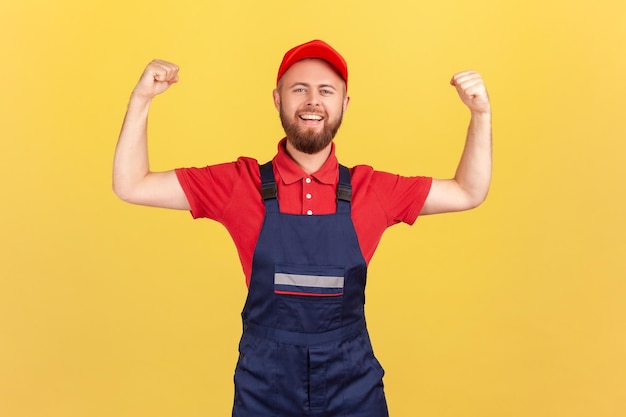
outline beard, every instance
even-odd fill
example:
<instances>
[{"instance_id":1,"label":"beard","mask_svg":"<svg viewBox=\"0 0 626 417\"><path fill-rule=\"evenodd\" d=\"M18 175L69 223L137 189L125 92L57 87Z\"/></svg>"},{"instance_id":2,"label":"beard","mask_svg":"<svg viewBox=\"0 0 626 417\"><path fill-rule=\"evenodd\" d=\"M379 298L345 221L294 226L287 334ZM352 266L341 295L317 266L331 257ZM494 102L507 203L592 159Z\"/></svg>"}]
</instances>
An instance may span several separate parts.
<instances>
[{"instance_id":1,"label":"beard","mask_svg":"<svg viewBox=\"0 0 626 417\"><path fill-rule=\"evenodd\" d=\"M281 105L279 112L282 125L288 139L297 151L309 154L314 154L319 152L326 148L331 142L335 136L341 125L343 116L343 111L336 121L330 121L324 114L324 125L322 130L317 132L313 129L301 128L298 123L299 119L297 115L291 118L285 114ZM319 114L319 112L312 111L309 113Z\"/></svg>"}]
</instances>

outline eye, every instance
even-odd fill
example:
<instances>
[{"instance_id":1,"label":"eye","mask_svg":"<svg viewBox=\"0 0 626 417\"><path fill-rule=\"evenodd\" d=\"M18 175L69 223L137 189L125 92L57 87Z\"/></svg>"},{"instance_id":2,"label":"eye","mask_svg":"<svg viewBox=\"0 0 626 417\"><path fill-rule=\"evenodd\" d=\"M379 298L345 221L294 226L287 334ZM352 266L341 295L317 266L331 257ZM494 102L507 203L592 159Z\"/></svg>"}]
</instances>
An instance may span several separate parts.
<instances>
[{"instance_id":1,"label":"eye","mask_svg":"<svg viewBox=\"0 0 626 417\"><path fill-rule=\"evenodd\" d=\"M292 91L295 93L304 93L305 91L305 89L303 88L296 88Z\"/></svg>"},{"instance_id":2,"label":"eye","mask_svg":"<svg viewBox=\"0 0 626 417\"><path fill-rule=\"evenodd\" d=\"M323 89L320 91L322 95L332 95L333 93L333 91L329 89Z\"/></svg>"}]
</instances>

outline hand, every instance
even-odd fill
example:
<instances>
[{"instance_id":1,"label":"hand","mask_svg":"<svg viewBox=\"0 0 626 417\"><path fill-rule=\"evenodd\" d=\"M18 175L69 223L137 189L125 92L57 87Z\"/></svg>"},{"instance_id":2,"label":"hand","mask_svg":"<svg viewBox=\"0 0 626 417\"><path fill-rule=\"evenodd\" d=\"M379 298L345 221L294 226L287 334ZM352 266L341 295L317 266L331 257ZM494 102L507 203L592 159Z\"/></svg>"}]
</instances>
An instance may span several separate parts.
<instances>
[{"instance_id":1,"label":"hand","mask_svg":"<svg viewBox=\"0 0 626 417\"><path fill-rule=\"evenodd\" d=\"M464 104L469 108L472 113L490 113L491 110L489 97L484 83L480 75L474 71L466 71L455 74L451 79L450 84L455 87L459 96Z\"/></svg>"},{"instance_id":2,"label":"hand","mask_svg":"<svg viewBox=\"0 0 626 417\"><path fill-rule=\"evenodd\" d=\"M149 100L166 91L172 84L176 83L179 79L178 75L179 67L172 63L161 60L152 60L145 69L140 79L133 92L133 95Z\"/></svg>"}]
</instances>

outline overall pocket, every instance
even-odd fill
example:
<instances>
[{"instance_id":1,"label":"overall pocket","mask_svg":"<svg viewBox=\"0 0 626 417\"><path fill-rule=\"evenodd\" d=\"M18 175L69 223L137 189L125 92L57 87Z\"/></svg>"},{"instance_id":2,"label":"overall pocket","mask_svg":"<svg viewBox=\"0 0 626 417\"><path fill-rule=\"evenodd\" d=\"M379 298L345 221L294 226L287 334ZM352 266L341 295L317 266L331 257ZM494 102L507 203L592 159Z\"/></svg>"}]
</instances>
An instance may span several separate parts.
<instances>
[{"instance_id":1,"label":"overall pocket","mask_svg":"<svg viewBox=\"0 0 626 417\"><path fill-rule=\"evenodd\" d=\"M287 330L308 333L321 333L342 326L343 299L345 278L345 268L337 266L322 266L283 264L276 264L274 278L274 292L276 296L277 318L278 326Z\"/></svg>"},{"instance_id":2,"label":"overall pocket","mask_svg":"<svg viewBox=\"0 0 626 417\"><path fill-rule=\"evenodd\" d=\"M345 268L336 266L319 266L305 265L283 264L276 264L274 278L274 290L276 294L294 295L301 296L330 297L343 295L345 278Z\"/></svg>"}]
</instances>

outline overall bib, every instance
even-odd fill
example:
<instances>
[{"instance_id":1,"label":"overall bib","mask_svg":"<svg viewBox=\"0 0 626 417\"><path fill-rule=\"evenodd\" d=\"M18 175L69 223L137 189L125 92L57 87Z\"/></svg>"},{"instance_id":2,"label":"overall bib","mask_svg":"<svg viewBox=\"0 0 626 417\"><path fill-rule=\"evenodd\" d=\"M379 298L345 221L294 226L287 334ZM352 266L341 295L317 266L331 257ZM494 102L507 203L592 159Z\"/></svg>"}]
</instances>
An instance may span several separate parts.
<instances>
[{"instance_id":1,"label":"overall bib","mask_svg":"<svg viewBox=\"0 0 626 417\"><path fill-rule=\"evenodd\" d=\"M336 213L325 215L296 215L280 213L272 166L271 162L260 167L263 186L262 192L266 211L264 222L256 245L248 296L242 313L243 333L239 347L240 354L235 373L234 417L388 417L382 381L384 371L374 356L365 324L364 309L364 295L367 267L361 252L351 217L351 196L350 173L346 167L340 166Z\"/></svg>"}]
</instances>

